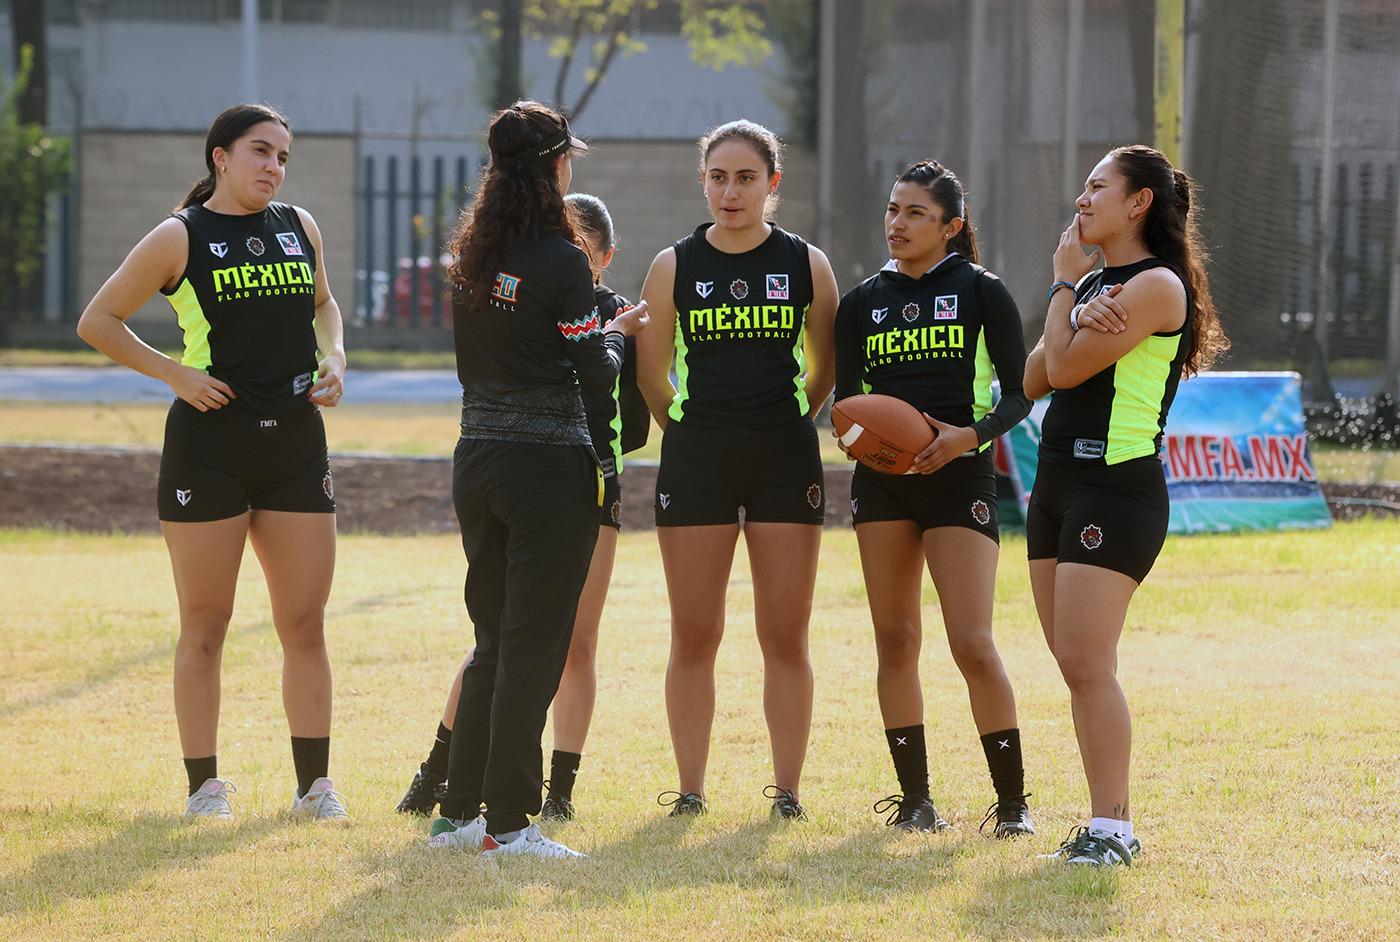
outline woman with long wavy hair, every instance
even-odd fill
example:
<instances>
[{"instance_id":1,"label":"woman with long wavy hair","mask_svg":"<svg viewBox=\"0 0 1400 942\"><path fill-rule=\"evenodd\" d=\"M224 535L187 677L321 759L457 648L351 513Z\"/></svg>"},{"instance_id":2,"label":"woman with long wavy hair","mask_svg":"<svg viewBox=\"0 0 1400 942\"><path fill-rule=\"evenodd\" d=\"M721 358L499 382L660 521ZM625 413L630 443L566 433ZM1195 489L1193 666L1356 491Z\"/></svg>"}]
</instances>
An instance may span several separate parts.
<instances>
[{"instance_id":1,"label":"woman with long wavy hair","mask_svg":"<svg viewBox=\"0 0 1400 942\"><path fill-rule=\"evenodd\" d=\"M491 160L452 238L456 361L463 389L461 435L454 454L453 497L468 565L464 599L475 629L475 649L463 675L449 755L448 787L430 838L431 846L480 848L485 854L571 858L583 855L543 836L528 817L541 811L543 725L565 663L574 616L598 534L604 477L588 431L580 387L610 391L621 368L624 339L647 324L645 304L621 313L605 327L600 324L588 254L564 196L572 176L571 154L587 147L572 135L564 116L536 102L522 101L494 115L487 135Z\"/></svg>"},{"instance_id":2,"label":"woman with long wavy hair","mask_svg":"<svg viewBox=\"0 0 1400 942\"><path fill-rule=\"evenodd\" d=\"M1054 392L1042 425L1038 470L1027 512L1027 542L1033 596L1046 638L1070 691L1073 720L1091 795L1091 824L1075 829L1053 856L1068 863L1093 866L1129 866L1141 851L1129 815L1130 713L1116 675L1117 647L1132 595L1151 569L1166 539L1169 509L1163 468L1158 456L1167 416L1181 378L1208 367L1228 346L1211 297L1193 203L1193 180L1154 148L1137 145L1112 150L1094 167L1076 204L1077 213L1056 248L1043 338L1027 360L1024 392L1035 399Z\"/></svg>"}]
</instances>

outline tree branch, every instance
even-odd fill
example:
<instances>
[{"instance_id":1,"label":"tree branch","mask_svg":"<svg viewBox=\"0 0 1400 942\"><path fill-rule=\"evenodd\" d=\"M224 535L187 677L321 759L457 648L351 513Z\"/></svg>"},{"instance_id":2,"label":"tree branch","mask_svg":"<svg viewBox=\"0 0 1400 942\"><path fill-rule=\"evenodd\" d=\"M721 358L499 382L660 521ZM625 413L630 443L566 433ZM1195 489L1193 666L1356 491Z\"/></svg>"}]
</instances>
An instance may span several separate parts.
<instances>
[{"instance_id":1,"label":"tree branch","mask_svg":"<svg viewBox=\"0 0 1400 942\"><path fill-rule=\"evenodd\" d=\"M595 70L593 76L575 105L570 111L572 118L576 120L586 107L618 52L621 44L622 30L625 21L619 17L610 32L608 44L603 56Z\"/></svg>"},{"instance_id":2,"label":"tree branch","mask_svg":"<svg viewBox=\"0 0 1400 942\"><path fill-rule=\"evenodd\" d=\"M581 38L584 26L584 12L579 12L575 17L570 33L567 51L563 55L557 72L554 90L554 104L558 107L563 108L565 89L568 75L577 45Z\"/></svg>"}]
</instances>

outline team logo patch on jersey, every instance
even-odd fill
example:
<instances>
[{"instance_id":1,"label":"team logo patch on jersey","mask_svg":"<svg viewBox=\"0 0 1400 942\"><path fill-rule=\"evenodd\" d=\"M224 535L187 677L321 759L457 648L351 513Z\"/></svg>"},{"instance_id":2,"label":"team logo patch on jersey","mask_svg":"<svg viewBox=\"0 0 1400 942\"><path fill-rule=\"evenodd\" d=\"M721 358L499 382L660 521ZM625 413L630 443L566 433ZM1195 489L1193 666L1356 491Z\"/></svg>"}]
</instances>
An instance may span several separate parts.
<instances>
[{"instance_id":1,"label":"team logo patch on jersey","mask_svg":"<svg viewBox=\"0 0 1400 942\"><path fill-rule=\"evenodd\" d=\"M989 523L990 519L990 511L988 505L980 499L975 501L971 504L970 511L973 518L979 525L985 525Z\"/></svg>"},{"instance_id":2,"label":"team logo patch on jersey","mask_svg":"<svg viewBox=\"0 0 1400 942\"><path fill-rule=\"evenodd\" d=\"M175 491L176 498L179 504L183 507L188 505L192 498L192 489L176 489Z\"/></svg>"},{"instance_id":3,"label":"team logo patch on jersey","mask_svg":"<svg viewBox=\"0 0 1400 942\"><path fill-rule=\"evenodd\" d=\"M212 242L207 244L211 253L217 257L222 258L226 257L228 252L228 246L227 242Z\"/></svg>"},{"instance_id":4,"label":"team logo patch on jersey","mask_svg":"<svg viewBox=\"0 0 1400 942\"><path fill-rule=\"evenodd\" d=\"M920 313L920 306L915 302L909 302L904 307L902 311L902 315L907 322L912 322L917 319Z\"/></svg>"},{"instance_id":5,"label":"team logo patch on jersey","mask_svg":"<svg viewBox=\"0 0 1400 942\"><path fill-rule=\"evenodd\" d=\"M1100 440L1076 439L1073 445L1072 453L1074 458L1093 460L1104 457L1106 450L1106 443Z\"/></svg>"},{"instance_id":6,"label":"team logo patch on jersey","mask_svg":"<svg viewBox=\"0 0 1400 942\"><path fill-rule=\"evenodd\" d=\"M735 300L742 300L747 297L749 289L747 283L741 279L737 279L730 283L729 289L731 294Z\"/></svg>"},{"instance_id":7,"label":"team logo patch on jersey","mask_svg":"<svg viewBox=\"0 0 1400 942\"><path fill-rule=\"evenodd\" d=\"M822 488L817 484L813 484L807 489L806 497L808 504L815 510L822 504Z\"/></svg>"},{"instance_id":8,"label":"team logo patch on jersey","mask_svg":"<svg viewBox=\"0 0 1400 942\"><path fill-rule=\"evenodd\" d=\"M292 384L293 396L300 396L309 390L313 384L313 374L309 372L296 375L293 379Z\"/></svg>"},{"instance_id":9,"label":"team logo patch on jersey","mask_svg":"<svg viewBox=\"0 0 1400 942\"><path fill-rule=\"evenodd\" d=\"M620 499L613 501L610 510L610 517L613 523L620 526L622 517L622 507Z\"/></svg>"},{"instance_id":10,"label":"team logo patch on jersey","mask_svg":"<svg viewBox=\"0 0 1400 942\"><path fill-rule=\"evenodd\" d=\"M766 298L770 300L789 300L789 276L785 274L768 274L766 278Z\"/></svg>"},{"instance_id":11,"label":"team logo patch on jersey","mask_svg":"<svg viewBox=\"0 0 1400 942\"><path fill-rule=\"evenodd\" d=\"M519 277L500 271L495 278L491 294L493 298L511 304L517 303L518 291L521 281Z\"/></svg>"},{"instance_id":12,"label":"team logo patch on jersey","mask_svg":"<svg viewBox=\"0 0 1400 942\"><path fill-rule=\"evenodd\" d=\"M706 282L696 281L695 286L697 294L703 299L707 299L713 291L715 282L711 281Z\"/></svg>"},{"instance_id":13,"label":"team logo patch on jersey","mask_svg":"<svg viewBox=\"0 0 1400 942\"><path fill-rule=\"evenodd\" d=\"M284 255L291 256L305 256L295 232L285 232L283 233L277 233L276 237Z\"/></svg>"},{"instance_id":14,"label":"team logo patch on jersey","mask_svg":"<svg viewBox=\"0 0 1400 942\"><path fill-rule=\"evenodd\" d=\"M951 320L957 318L957 295L949 295L945 296L937 296L935 299L934 320Z\"/></svg>"},{"instance_id":15,"label":"team logo patch on jersey","mask_svg":"<svg viewBox=\"0 0 1400 942\"><path fill-rule=\"evenodd\" d=\"M658 501L663 510L668 508L670 503L670 495L665 493L658 493Z\"/></svg>"},{"instance_id":16,"label":"team logo patch on jersey","mask_svg":"<svg viewBox=\"0 0 1400 942\"><path fill-rule=\"evenodd\" d=\"M1082 529L1080 536L1080 542L1086 549L1093 550L1099 548L1103 541L1103 531L1096 525L1090 524Z\"/></svg>"},{"instance_id":17,"label":"team logo patch on jersey","mask_svg":"<svg viewBox=\"0 0 1400 942\"><path fill-rule=\"evenodd\" d=\"M872 309L871 314L872 320L877 324L882 323L888 313L889 308Z\"/></svg>"},{"instance_id":18,"label":"team logo patch on jersey","mask_svg":"<svg viewBox=\"0 0 1400 942\"><path fill-rule=\"evenodd\" d=\"M265 251L265 245L259 237L255 236L251 236L247 239L245 244L249 252L256 256L262 256Z\"/></svg>"},{"instance_id":19,"label":"team logo patch on jersey","mask_svg":"<svg viewBox=\"0 0 1400 942\"><path fill-rule=\"evenodd\" d=\"M322 487L323 491L329 500L334 500L334 486L331 472L327 471L322 480Z\"/></svg>"}]
</instances>

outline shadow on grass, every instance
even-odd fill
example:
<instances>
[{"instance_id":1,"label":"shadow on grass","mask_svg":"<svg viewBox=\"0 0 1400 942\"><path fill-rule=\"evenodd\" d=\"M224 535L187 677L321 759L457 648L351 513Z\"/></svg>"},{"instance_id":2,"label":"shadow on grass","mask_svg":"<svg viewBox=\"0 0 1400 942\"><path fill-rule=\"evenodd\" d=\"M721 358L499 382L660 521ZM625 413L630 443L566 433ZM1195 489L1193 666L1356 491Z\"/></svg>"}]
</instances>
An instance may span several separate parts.
<instances>
[{"instance_id":1,"label":"shadow on grass","mask_svg":"<svg viewBox=\"0 0 1400 942\"><path fill-rule=\"evenodd\" d=\"M42 854L26 871L0 881L0 914L6 915L60 907L71 900L89 900L120 893L149 875L164 870L197 867L204 861L264 838L294 822L286 815L244 819L237 822L189 822L174 816L142 815L130 821L100 843ZM63 824L80 834L84 823L80 818Z\"/></svg>"},{"instance_id":2,"label":"shadow on grass","mask_svg":"<svg viewBox=\"0 0 1400 942\"><path fill-rule=\"evenodd\" d=\"M1099 869L1075 866L1047 860L1034 860L1023 866L1000 869L995 876L983 883L978 893L964 908L959 920L960 933L981 938L996 939L1032 937L1043 938L1096 938L1115 933L1129 921L1128 909L1118 899L1122 881L1133 878L1129 871L1112 868Z\"/></svg>"}]
</instances>

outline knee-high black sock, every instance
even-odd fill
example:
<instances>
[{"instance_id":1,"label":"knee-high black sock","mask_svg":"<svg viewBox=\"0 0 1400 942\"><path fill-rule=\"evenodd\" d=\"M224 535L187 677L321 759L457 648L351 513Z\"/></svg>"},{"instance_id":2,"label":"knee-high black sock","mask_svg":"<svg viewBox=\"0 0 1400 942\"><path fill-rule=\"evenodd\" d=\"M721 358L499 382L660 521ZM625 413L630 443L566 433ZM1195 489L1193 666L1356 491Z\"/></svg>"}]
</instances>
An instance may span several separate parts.
<instances>
[{"instance_id":1,"label":"knee-high black sock","mask_svg":"<svg viewBox=\"0 0 1400 942\"><path fill-rule=\"evenodd\" d=\"M929 793L928 770L924 726L918 725L884 730L902 792L906 799L918 796L926 797Z\"/></svg>"},{"instance_id":2,"label":"knee-high black sock","mask_svg":"<svg viewBox=\"0 0 1400 942\"><path fill-rule=\"evenodd\" d=\"M442 779L446 779L448 774L449 756L452 731L440 722L434 744L426 760L426 764L430 772Z\"/></svg>"},{"instance_id":3,"label":"knee-high black sock","mask_svg":"<svg viewBox=\"0 0 1400 942\"><path fill-rule=\"evenodd\" d=\"M981 741L988 764L990 774L999 800L1018 799L1024 794L1024 777L1019 729L1012 728L982 736Z\"/></svg>"},{"instance_id":4,"label":"knee-high black sock","mask_svg":"<svg viewBox=\"0 0 1400 942\"><path fill-rule=\"evenodd\" d=\"M298 781L298 794L304 797L316 779L327 775L330 737L309 738L292 736L291 741L294 764Z\"/></svg>"},{"instance_id":5,"label":"knee-high black sock","mask_svg":"<svg viewBox=\"0 0 1400 942\"><path fill-rule=\"evenodd\" d=\"M189 795L193 795L207 779L217 778L217 759L215 754L207 757L195 758L187 758L183 760L187 772L188 780Z\"/></svg>"},{"instance_id":6,"label":"knee-high black sock","mask_svg":"<svg viewBox=\"0 0 1400 942\"><path fill-rule=\"evenodd\" d=\"M581 760L581 754L554 750L552 754L549 792L550 796L571 800L572 792Z\"/></svg>"}]
</instances>

